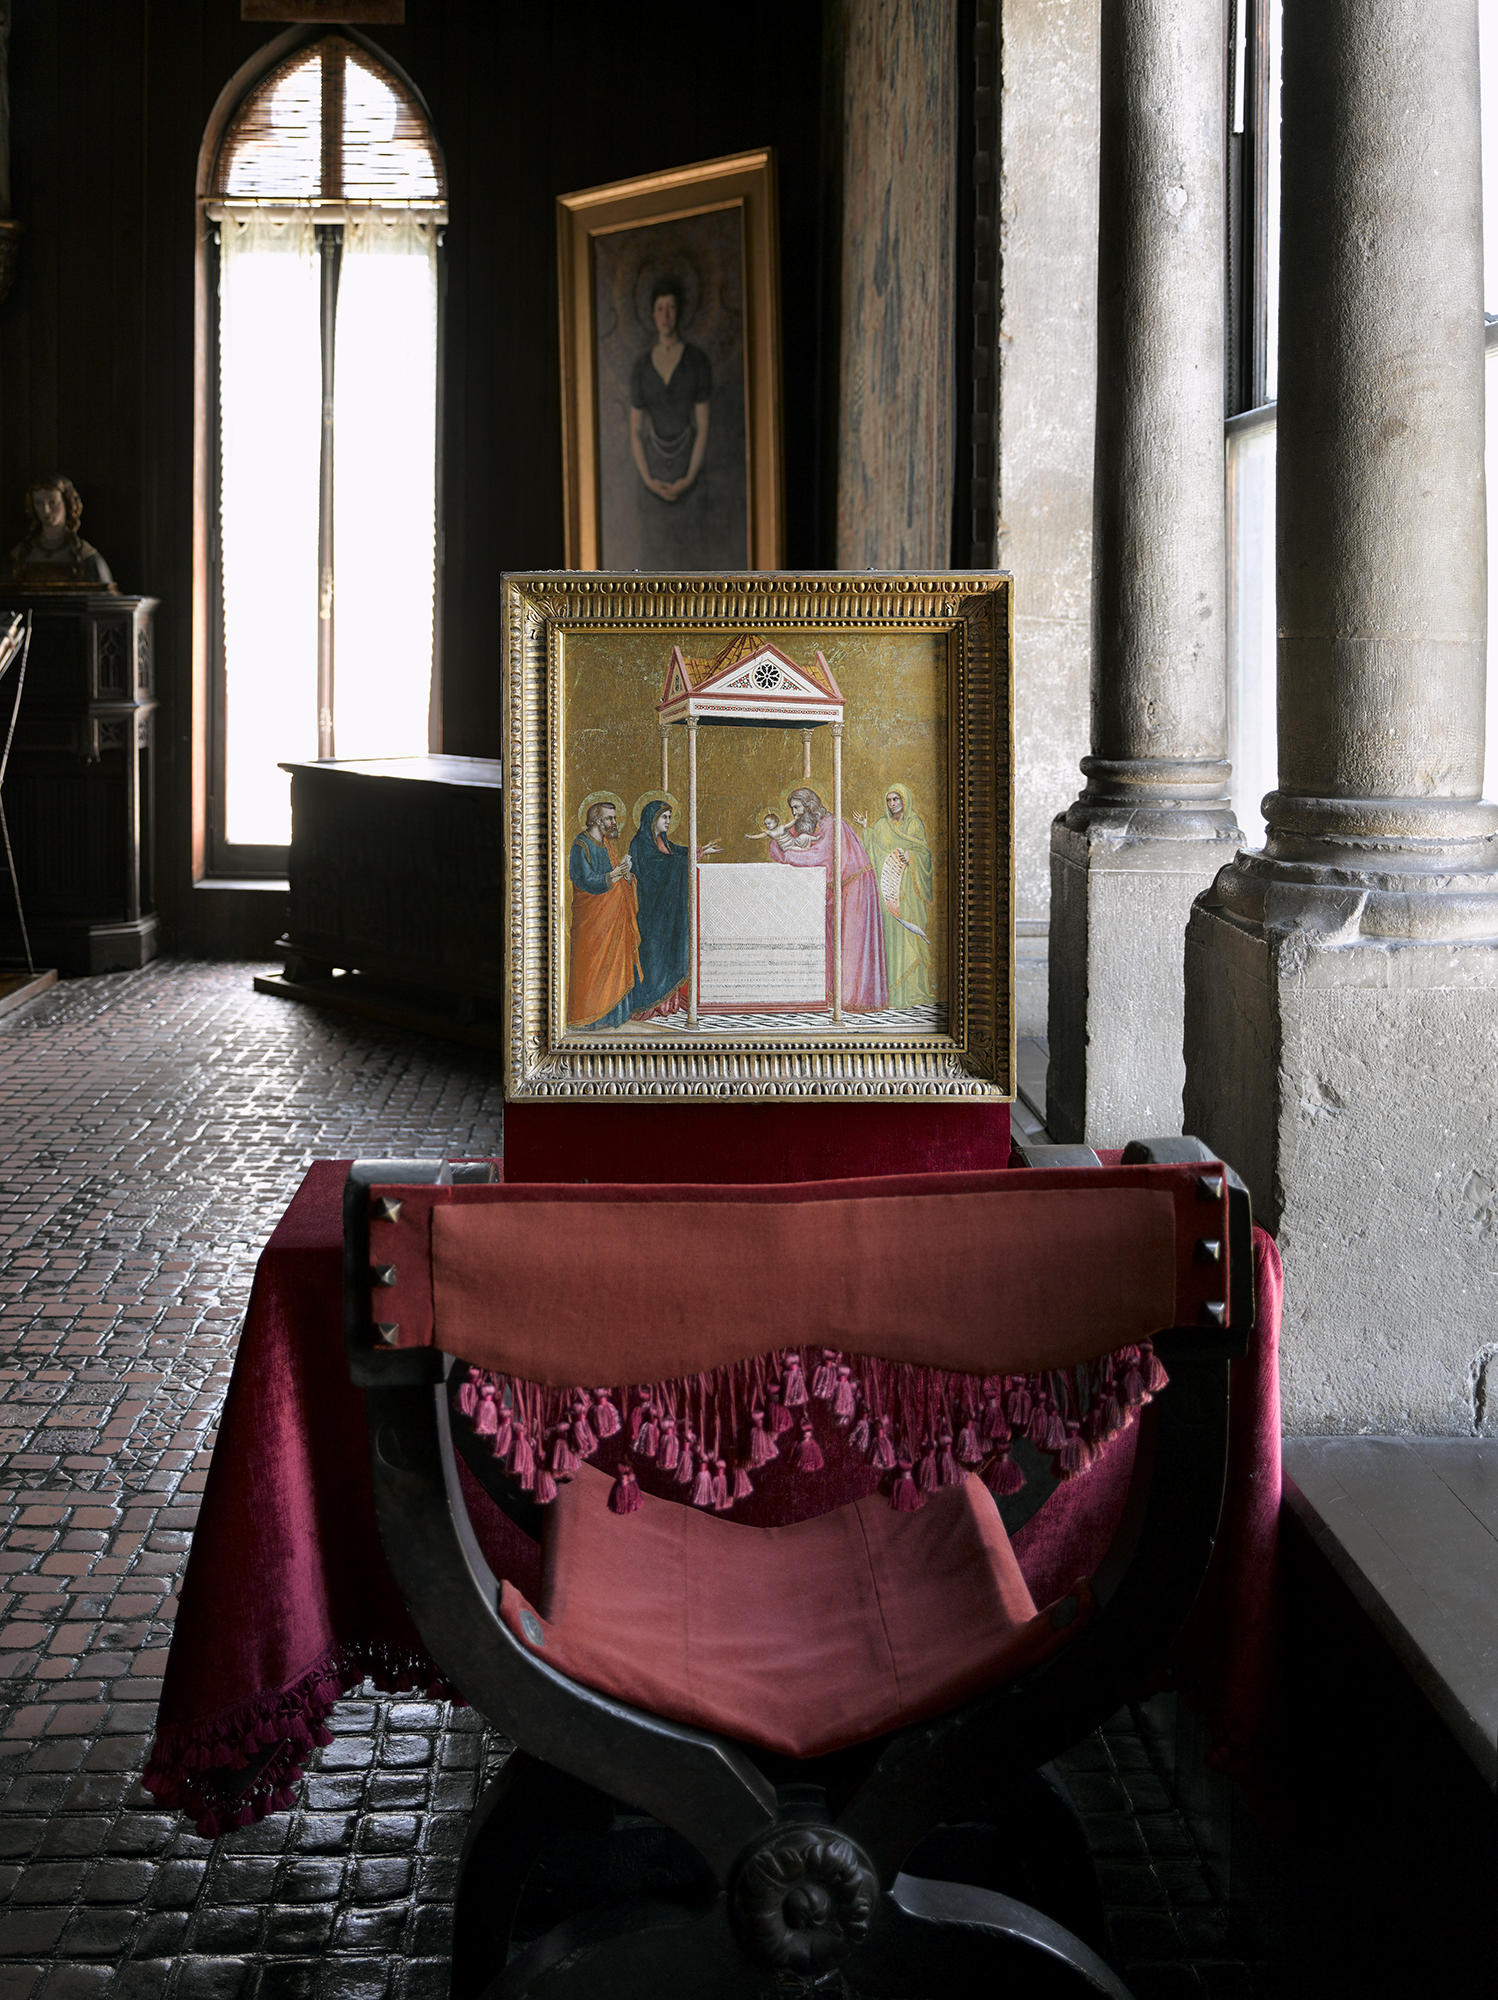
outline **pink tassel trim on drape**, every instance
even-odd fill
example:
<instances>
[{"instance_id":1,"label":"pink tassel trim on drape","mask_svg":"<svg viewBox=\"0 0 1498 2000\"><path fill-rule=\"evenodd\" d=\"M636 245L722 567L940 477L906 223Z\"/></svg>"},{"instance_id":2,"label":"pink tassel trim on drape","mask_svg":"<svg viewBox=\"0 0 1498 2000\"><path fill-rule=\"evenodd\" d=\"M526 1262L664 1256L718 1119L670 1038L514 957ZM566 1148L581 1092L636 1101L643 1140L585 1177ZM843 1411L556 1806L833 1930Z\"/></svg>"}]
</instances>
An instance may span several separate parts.
<instances>
[{"instance_id":1,"label":"pink tassel trim on drape","mask_svg":"<svg viewBox=\"0 0 1498 2000\"><path fill-rule=\"evenodd\" d=\"M752 1475L778 1459L793 1476L815 1477L826 1465L818 1434L835 1435L883 1479L892 1505L903 1512L923 1505L925 1496L978 1471L995 1494L1017 1493L1026 1481L1010 1450L1017 1437L1050 1456L1059 1480L1076 1477L1169 1379L1149 1342L1074 1367L1020 1376L979 1376L821 1349L813 1367L800 1350L783 1349L693 1377L629 1386L563 1389L468 1367L454 1403L511 1477L541 1505L605 1440L625 1433L630 1460L673 1477L690 1504L723 1513L753 1493ZM634 1472L622 1468L608 1501L615 1512L633 1512L642 1504Z\"/></svg>"},{"instance_id":2,"label":"pink tassel trim on drape","mask_svg":"<svg viewBox=\"0 0 1498 2000\"><path fill-rule=\"evenodd\" d=\"M285 1689L247 1701L202 1722L159 1728L141 1783L163 1807L182 1811L192 1818L200 1835L210 1840L235 1827L249 1825L294 1803L293 1790L314 1747L333 1741L324 1721L338 1699L368 1681L385 1693L418 1691L436 1700L459 1700L425 1654L374 1641L335 1647Z\"/></svg>"}]
</instances>

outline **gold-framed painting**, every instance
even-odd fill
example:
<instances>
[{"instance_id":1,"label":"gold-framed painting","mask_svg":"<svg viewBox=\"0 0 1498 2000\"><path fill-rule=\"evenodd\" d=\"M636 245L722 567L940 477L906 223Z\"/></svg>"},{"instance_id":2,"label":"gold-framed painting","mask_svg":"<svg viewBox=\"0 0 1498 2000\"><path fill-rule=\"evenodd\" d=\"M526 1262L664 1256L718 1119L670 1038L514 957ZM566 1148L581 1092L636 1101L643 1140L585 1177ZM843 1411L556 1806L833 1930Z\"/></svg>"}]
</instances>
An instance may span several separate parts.
<instances>
[{"instance_id":1,"label":"gold-framed painting","mask_svg":"<svg viewBox=\"0 0 1498 2000\"><path fill-rule=\"evenodd\" d=\"M774 153L766 148L562 196L557 204L566 552L568 568L702 571L777 567L783 559L778 235Z\"/></svg>"},{"instance_id":2,"label":"gold-framed painting","mask_svg":"<svg viewBox=\"0 0 1498 2000\"><path fill-rule=\"evenodd\" d=\"M569 1101L1008 1099L1013 1095L1012 583L1004 573L660 576L553 572L504 578L507 995L504 1080L509 1098Z\"/></svg>"}]
</instances>

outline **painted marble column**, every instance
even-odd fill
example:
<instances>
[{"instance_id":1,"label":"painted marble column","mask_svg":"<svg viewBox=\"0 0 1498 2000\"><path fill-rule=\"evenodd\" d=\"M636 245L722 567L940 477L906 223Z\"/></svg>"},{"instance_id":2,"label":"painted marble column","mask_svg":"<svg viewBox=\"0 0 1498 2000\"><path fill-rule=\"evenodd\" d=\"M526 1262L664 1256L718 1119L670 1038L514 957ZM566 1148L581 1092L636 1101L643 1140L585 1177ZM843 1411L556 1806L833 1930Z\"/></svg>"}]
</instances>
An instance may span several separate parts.
<instances>
[{"instance_id":1,"label":"painted marble column","mask_svg":"<svg viewBox=\"0 0 1498 2000\"><path fill-rule=\"evenodd\" d=\"M1278 440L1279 780L1266 802L1264 851L1240 855L1194 912L1188 940L1187 1121L1243 1171L1286 1256L1285 1410L1291 1429L1460 1431L1498 1426L1498 810L1482 802L1486 626L1483 293L1478 45L1476 0L1323 0L1286 11L1283 48L1281 297Z\"/></svg>"},{"instance_id":2,"label":"painted marble column","mask_svg":"<svg viewBox=\"0 0 1498 2000\"><path fill-rule=\"evenodd\" d=\"M1092 753L1082 761L1084 792L1053 825L1047 1122L1054 1137L1106 1144L1181 1130L1184 930L1192 902L1237 844L1226 757L1223 420L1224 233L1223 70L1220 15L1194 0L1117 0L1102 11L1097 425L1093 537Z\"/></svg>"}]
</instances>

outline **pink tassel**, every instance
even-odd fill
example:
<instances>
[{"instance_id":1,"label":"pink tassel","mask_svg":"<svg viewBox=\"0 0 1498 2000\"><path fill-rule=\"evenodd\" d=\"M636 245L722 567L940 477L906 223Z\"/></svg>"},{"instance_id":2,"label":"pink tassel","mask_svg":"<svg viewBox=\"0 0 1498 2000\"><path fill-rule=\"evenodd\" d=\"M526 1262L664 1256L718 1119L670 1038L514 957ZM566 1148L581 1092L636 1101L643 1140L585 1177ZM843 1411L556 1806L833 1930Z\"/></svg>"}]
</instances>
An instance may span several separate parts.
<instances>
[{"instance_id":1,"label":"pink tassel","mask_svg":"<svg viewBox=\"0 0 1498 2000\"><path fill-rule=\"evenodd\" d=\"M726 1511L732 1503L730 1497L726 1460L717 1457L714 1461L711 1483L711 1504L716 1511Z\"/></svg>"},{"instance_id":2,"label":"pink tassel","mask_svg":"<svg viewBox=\"0 0 1498 2000\"><path fill-rule=\"evenodd\" d=\"M1005 1415L1001 1399L996 1393L986 1398L983 1426L983 1435L988 1440L1007 1443L1011 1436L1011 1427Z\"/></svg>"},{"instance_id":3,"label":"pink tassel","mask_svg":"<svg viewBox=\"0 0 1498 2000\"><path fill-rule=\"evenodd\" d=\"M311 1733L311 1740L318 1747L328 1747L333 1741L332 1732L319 1722L313 1729Z\"/></svg>"},{"instance_id":4,"label":"pink tassel","mask_svg":"<svg viewBox=\"0 0 1498 2000\"><path fill-rule=\"evenodd\" d=\"M632 1449L637 1447L642 1428L645 1423L653 1420L653 1407L648 1398L643 1398L633 1406L630 1416L630 1443Z\"/></svg>"},{"instance_id":5,"label":"pink tassel","mask_svg":"<svg viewBox=\"0 0 1498 2000\"><path fill-rule=\"evenodd\" d=\"M751 1466L757 1468L776 1458L778 1454L778 1447L774 1441L765 1431L765 1412L756 1409L751 1415L751 1426L748 1445L748 1455Z\"/></svg>"},{"instance_id":6,"label":"pink tassel","mask_svg":"<svg viewBox=\"0 0 1498 2000\"><path fill-rule=\"evenodd\" d=\"M1094 1404L1088 1415L1088 1436L1095 1445L1117 1435L1123 1426L1123 1415L1116 1397L1110 1390L1104 1392Z\"/></svg>"},{"instance_id":7,"label":"pink tassel","mask_svg":"<svg viewBox=\"0 0 1498 2000\"><path fill-rule=\"evenodd\" d=\"M811 1388L812 1399L819 1401L832 1400L836 1387L838 1350L823 1347L821 1360L814 1373Z\"/></svg>"},{"instance_id":8,"label":"pink tassel","mask_svg":"<svg viewBox=\"0 0 1498 2000\"><path fill-rule=\"evenodd\" d=\"M923 1494L935 1491L940 1483L935 1450L930 1439L923 1440L923 1448L916 1474L918 1484Z\"/></svg>"},{"instance_id":9,"label":"pink tassel","mask_svg":"<svg viewBox=\"0 0 1498 2000\"><path fill-rule=\"evenodd\" d=\"M950 1486L961 1484L965 1476L958 1466L954 1457L952 1447L953 1440L949 1430L940 1434L939 1443L940 1447L937 1463L938 1478L941 1485Z\"/></svg>"},{"instance_id":10,"label":"pink tassel","mask_svg":"<svg viewBox=\"0 0 1498 2000\"><path fill-rule=\"evenodd\" d=\"M616 1436L622 1427L618 1410L608 1389L600 1389L596 1392L593 1416L597 1434L600 1439Z\"/></svg>"},{"instance_id":11,"label":"pink tassel","mask_svg":"<svg viewBox=\"0 0 1498 2000\"><path fill-rule=\"evenodd\" d=\"M964 1465L971 1467L980 1464L986 1455L983 1442L979 1437L976 1423L970 1422L965 1424L959 1435L956 1446L956 1457Z\"/></svg>"},{"instance_id":12,"label":"pink tassel","mask_svg":"<svg viewBox=\"0 0 1498 2000\"><path fill-rule=\"evenodd\" d=\"M496 1402L496 1393L492 1384L485 1384L482 1388L474 1420L474 1427L477 1434L491 1436L499 1429L499 1414Z\"/></svg>"},{"instance_id":13,"label":"pink tassel","mask_svg":"<svg viewBox=\"0 0 1498 2000\"><path fill-rule=\"evenodd\" d=\"M633 1471L628 1466L620 1465L608 1498L609 1509L617 1514L626 1514L641 1510L644 1503Z\"/></svg>"},{"instance_id":14,"label":"pink tassel","mask_svg":"<svg viewBox=\"0 0 1498 2000\"><path fill-rule=\"evenodd\" d=\"M508 1460L508 1470L512 1477L516 1478L523 1489L530 1490L534 1483L535 1475L535 1458L533 1446L523 1424L517 1424L514 1428L513 1440Z\"/></svg>"},{"instance_id":15,"label":"pink tassel","mask_svg":"<svg viewBox=\"0 0 1498 2000\"><path fill-rule=\"evenodd\" d=\"M832 1397L832 1409L834 1417L840 1424L852 1421L856 1408L856 1393L852 1378L852 1368L841 1364L837 1370L837 1378Z\"/></svg>"},{"instance_id":16,"label":"pink tassel","mask_svg":"<svg viewBox=\"0 0 1498 2000\"><path fill-rule=\"evenodd\" d=\"M777 1435L791 1429L793 1425L793 1420L781 1397L778 1389L771 1389L768 1408L769 1420L769 1428L772 1434Z\"/></svg>"},{"instance_id":17,"label":"pink tassel","mask_svg":"<svg viewBox=\"0 0 1498 2000\"><path fill-rule=\"evenodd\" d=\"M732 1478L732 1499L734 1503L752 1497L754 1489L749 1473L741 1463L735 1463Z\"/></svg>"},{"instance_id":18,"label":"pink tassel","mask_svg":"<svg viewBox=\"0 0 1498 2000\"><path fill-rule=\"evenodd\" d=\"M1169 1383L1168 1374L1151 1344L1146 1343L1142 1351L1146 1372L1145 1377L1146 1385L1151 1394L1156 1394L1168 1387Z\"/></svg>"},{"instance_id":19,"label":"pink tassel","mask_svg":"<svg viewBox=\"0 0 1498 2000\"><path fill-rule=\"evenodd\" d=\"M1039 1448L1045 1448L1049 1429L1051 1414L1046 1397L1043 1393L1035 1402L1026 1430L1029 1440Z\"/></svg>"},{"instance_id":20,"label":"pink tassel","mask_svg":"<svg viewBox=\"0 0 1498 2000\"><path fill-rule=\"evenodd\" d=\"M792 1463L795 1471L809 1473L824 1469L824 1457L814 1436L811 1423L804 1420L800 1427L799 1440L792 1455Z\"/></svg>"},{"instance_id":21,"label":"pink tassel","mask_svg":"<svg viewBox=\"0 0 1498 2000\"><path fill-rule=\"evenodd\" d=\"M496 1459L507 1459L513 1441L514 1427L512 1415L507 1409L502 1415L491 1447L493 1455Z\"/></svg>"},{"instance_id":22,"label":"pink tassel","mask_svg":"<svg viewBox=\"0 0 1498 2000\"><path fill-rule=\"evenodd\" d=\"M1016 1430L1022 1430L1029 1422L1033 1408L1033 1400L1024 1382L1020 1381L1009 1389L1006 1399L1006 1411L1009 1422Z\"/></svg>"},{"instance_id":23,"label":"pink tassel","mask_svg":"<svg viewBox=\"0 0 1498 2000\"><path fill-rule=\"evenodd\" d=\"M1067 1435L1057 1454L1057 1466L1062 1478L1070 1478L1086 1470L1091 1462L1091 1453L1081 1435L1081 1427L1078 1419L1069 1419L1067 1426Z\"/></svg>"},{"instance_id":24,"label":"pink tassel","mask_svg":"<svg viewBox=\"0 0 1498 2000\"><path fill-rule=\"evenodd\" d=\"M574 1414L571 1429L572 1448L580 1460L590 1457L598 1447L598 1437L589 1421L589 1407L586 1400L581 1399L573 1405Z\"/></svg>"},{"instance_id":25,"label":"pink tassel","mask_svg":"<svg viewBox=\"0 0 1498 2000\"><path fill-rule=\"evenodd\" d=\"M985 1475L986 1482L993 1493L999 1496L1009 1495L1022 1490L1026 1482L1023 1473L1007 1452L995 1458Z\"/></svg>"},{"instance_id":26,"label":"pink tassel","mask_svg":"<svg viewBox=\"0 0 1498 2000\"><path fill-rule=\"evenodd\" d=\"M853 1427L848 1436L848 1445L852 1452L860 1456L867 1452L870 1444L871 1434L868 1418L862 1417Z\"/></svg>"},{"instance_id":27,"label":"pink tassel","mask_svg":"<svg viewBox=\"0 0 1498 2000\"><path fill-rule=\"evenodd\" d=\"M661 1438L655 1461L664 1470L671 1471L678 1467L681 1455L676 1420L670 1416L661 1420Z\"/></svg>"},{"instance_id":28,"label":"pink tassel","mask_svg":"<svg viewBox=\"0 0 1498 2000\"><path fill-rule=\"evenodd\" d=\"M549 1469L551 1474L561 1477L569 1477L579 1470L579 1458L568 1444L566 1429L559 1429L555 1435L550 1456Z\"/></svg>"},{"instance_id":29,"label":"pink tassel","mask_svg":"<svg viewBox=\"0 0 1498 2000\"><path fill-rule=\"evenodd\" d=\"M781 1390L781 1400L786 1409L804 1406L809 1401L800 1357L793 1353L788 1355L784 1363L784 1372Z\"/></svg>"},{"instance_id":30,"label":"pink tassel","mask_svg":"<svg viewBox=\"0 0 1498 2000\"><path fill-rule=\"evenodd\" d=\"M878 1471L892 1470L897 1462L894 1448L889 1436L889 1420L881 1416L877 1421L877 1431L869 1457L869 1466Z\"/></svg>"},{"instance_id":31,"label":"pink tassel","mask_svg":"<svg viewBox=\"0 0 1498 2000\"><path fill-rule=\"evenodd\" d=\"M463 1415L471 1420L475 1415L478 1405L478 1386L481 1374L479 1369L469 1366L467 1378L460 1387L458 1398L459 1407Z\"/></svg>"},{"instance_id":32,"label":"pink tassel","mask_svg":"<svg viewBox=\"0 0 1498 2000\"><path fill-rule=\"evenodd\" d=\"M540 1505L549 1504L555 1500L557 1492L557 1486L550 1473L543 1466L535 1472L533 1496L536 1503Z\"/></svg>"},{"instance_id":33,"label":"pink tassel","mask_svg":"<svg viewBox=\"0 0 1498 2000\"><path fill-rule=\"evenodd\" d=\"M1053 1404L1048 1411L1043 1446L1048 1451L1059 1452L1066 1442L1067 1434L1065 1422Z\"/></svg>"},{"instance_id":34,"label":"pink tassel","mask_svg":"<svg viewBox=\"0 0 1498 2000\"><path fill-rule=\"evenodd\" d=\"M912 1468L910 1460L900 1460L898 1474L891 1491L891 1504L895 1511L915 1511L925 1504L925 1499L912 1476Z\"/></svg>"},{"instance_id":35,"label":"pink tassel","mask_svg":"<svg viewBox=\"0 0 1498 2000\"><path fill-rule=\"evenodd\" d=\"M693 1484L696 1468L695 1452L696 1432L688 1427L682 1441L680 1454L676 1469L676 1478L678 1483L689 1486Z\"/></svg>"},{"instance_id":36,"label":"pink tassel","mask_svg":"<svg viewBox=\"0 0 1498 2000\"><path fill-rule=\"evenodd\" d=\"M711 1507L713 1503L713 1479L707 1461L703 1460L692 1484L691 1504L701 1507Z\"/></svg>"},{"instance_id":37,"label":"pink tassel","mask_svg":"<svg viewBox=\"0 0 1498 2000\"><path fill-rule=\"evenodd\" d=\"M658 1428L652 1417L639 1426L637 1438L633 1448L638 1455L646 1459L654 1459L658 1449Z\"/></svg>"}]
</instances>

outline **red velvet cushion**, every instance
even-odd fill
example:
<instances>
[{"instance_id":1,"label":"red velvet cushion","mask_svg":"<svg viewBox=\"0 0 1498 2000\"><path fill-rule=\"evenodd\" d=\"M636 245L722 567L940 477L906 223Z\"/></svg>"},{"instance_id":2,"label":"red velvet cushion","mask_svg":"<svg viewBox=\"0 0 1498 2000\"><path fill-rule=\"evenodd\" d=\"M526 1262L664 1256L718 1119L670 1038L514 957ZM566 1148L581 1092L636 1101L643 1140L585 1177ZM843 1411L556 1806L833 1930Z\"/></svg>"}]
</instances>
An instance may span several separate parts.
<instances>
[{"instance_id":1,"label":"red velvet cushion","mask_svg":"<svg viewBox=\"0 0 1498 2000\"><path fill-rule=\"evenodd\" d=\"M932 1495L916 1513L896 1513L881 1495L785 1528L749 1528L644 1495L641 1511L623 1517L608 1511L605 1476L585 1465L547 1511L541 1642L525 1630L536 1614L510 1582L503 1585L500 1612L516 1637L569 1677L643 1709L795 1757L818 1756L944 1711L1034 1664L1078 1628L1086 1591L1037 1615L991 1495L976 1476Z\"/></svg>"}]
</instances>

